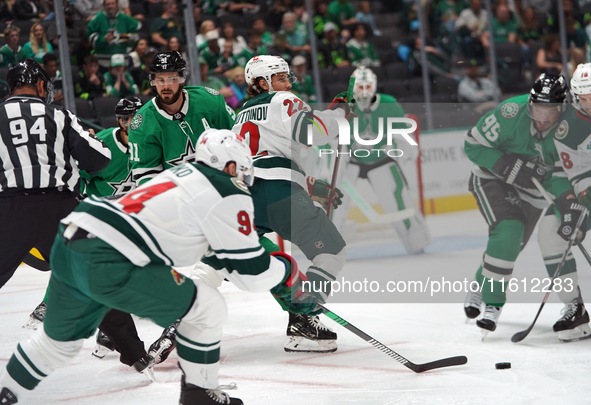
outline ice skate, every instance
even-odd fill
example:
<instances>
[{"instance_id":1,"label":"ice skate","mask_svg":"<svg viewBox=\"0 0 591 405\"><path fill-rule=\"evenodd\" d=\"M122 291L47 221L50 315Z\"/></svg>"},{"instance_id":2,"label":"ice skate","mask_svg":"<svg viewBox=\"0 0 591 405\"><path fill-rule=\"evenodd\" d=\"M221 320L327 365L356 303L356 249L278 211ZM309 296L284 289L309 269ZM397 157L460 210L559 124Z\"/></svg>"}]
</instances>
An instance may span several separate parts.
<instances>
[{"instance_id":1,"label":"ice skate","mask_svg":"<svg viewBox=\"0 0 591 405\"><path fill-rule=\"evenodd\" d=\"M590 317L583 303L573 302L565 303L565 307L561 311L562 316L553 326L553 330L558 333L558 337L561 342L571 342L591 338L591 329L589 326Z\"/></svg>"},{"instance_id":2,"label":"ice skate","mask_svg":"<svg viewBox=\"0 0 591 405\"><path fill-rule=\"evenodd\" d=\"M482 294L480 290L475 292L469 291L465 299L464 306L464 310L467 318L466 323L471 319L475 319L479 316L481 312L482 302Z\"/></svg>"},{"instance_id":3,"label":"ice skate","mask_svg":"<svg viewBox=\"0 0 591 405\"><path fill-rule=\"evenodd\" d=\"M15 395L7 388L5 387L4 386L0 392L0 404L5 405L12 405L17 403L18 401Z\"/></svg>"},{"instance_id":4,"label":"ice skate","mask_svg":"<svg viewBox=\"0 0 591 405\"><path fill-rule=\"evenodd\" d=\"M178 321L173 324L164 330L160 338L151 345L147 353L155 360L155 364L159 364L166 360L170 354L176 346L176 338L177 328L180 321Z\"/></svg>"},{"instance_id":5,"label":"ice skate","mask_svg":"<svg viewBox=\"0 0 591 405\"><path fill-rule=\"evenodd\" d=\"M93 350L92 355L96 357L101 359L105 357L109 352L116 350L115 345L111 342L110 338L103 333L99 329L96 340L96 344Z\"/></svg>"},{"instance_id":6,"label":"ice skate","mask_svg":"<svg viewBox=\"0 0 591 405\"><path fill-rule=\"evenodd\" d=\"M36 330L39 325L43 322L45 316L46 310L46 304L43 300L34 310L30 315L28 322L22 327L25 328L32 329Z\"/></svg>"},{"instance_id":7,"label":"ice skate","mask_svg":"<svg viewBox=\"0 0 591 405\"><path fill-rule=\"evenodd\" d=\"M243 401L237 398L233 398L223 391L223 389L229 390L236 389L236 385L233 383L229 385L221 385L214 389L205 389L185 382L185 377L183 374L181 381L181 393L179 405L217 405L221 404L232 405L243 405Z\"/></svg>"},{"instance_id":8,"label":"ice skate","mask_svg":"<svg viewBox=\"0 0 591 405\"><path fill-rule=\"evenodd\" d=\"M500 307L489 305L485 305L484 311L476 322L477 326L481 328L482 336L482 341L486 337L489 332L495 331L500 314L502 310L502 307Z\"/></svg>"},{"instance_id":9,"label":"ice skate","mask_svg":"<svg viewBox=\"0 0 591 405\"><path fill-rule=\"evenodd\" d=\"M289 313L289 323L287 329L288 340L283 348L287 352L308 352L325 353L337 351L337 343L336 345L337 334L320 322L318 316L310 316L299 314L295 314Z\"/></svg>"},{"instance_id":10,"label":"ice skate","mask_svg":"<svg viewBox=\"0 0 591 405\"><path fill-rule=\"evenodd\" d=\"M142 357L132 365L132 368L138 372L144 374L151 382L155 382L154 369L155 361L150 355L146 354L146 355Z\"/></svg>"}]
</instances>

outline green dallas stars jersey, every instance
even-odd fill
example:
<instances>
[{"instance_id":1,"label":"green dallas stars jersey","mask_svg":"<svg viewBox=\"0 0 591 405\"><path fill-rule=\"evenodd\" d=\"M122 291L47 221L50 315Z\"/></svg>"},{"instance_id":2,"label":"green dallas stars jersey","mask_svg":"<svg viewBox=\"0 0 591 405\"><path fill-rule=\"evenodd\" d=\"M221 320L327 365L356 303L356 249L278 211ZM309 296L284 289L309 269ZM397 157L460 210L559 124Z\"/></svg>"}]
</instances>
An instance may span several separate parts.
<instances>
[{"instance_id":1,"label":"green dallas stars jersey","mask_svg":"<svg viewBox=\"0 0 591 405\"><path fill-rule=\"evenodd\" d=\"M103 170L95 175L91 175L81 170L80 172L85 184L85 190L81 190L88 195L92 195L101 197L125 193L135 188L135 182L132 180L130 166L128 150L127 146L123 144L119 134L119 127L104 129L96 135L99 139L105 143L111 152L111 160L108 166Z\"/></svg>"},{"instance_id":2,"label":"green dallas stars jersey","mask_svg":"<svg viewBox=\"0 0 591 405\"><path fill-rule=\"evenodd\" d=\"M576 195L579 196L580 193L591 186L591 118L578 111L571 104L562 117L554 135L554 140L563 168L572 184Z\"/></svg>"},{"instance_id":3,"label":"green dallas stars jersey","mask_svg":"<svg viewBox=\"0 0 591 405\"><path fill-rule=\"evenodd\" d=\"M572 188L561 166L552 135L554 127L544 133L540 133L536 130L532 121L527 112L527 105L528 95L521 95L509 99L498 105L496 109L485 114L474 127L467 132L464 150L469 159L475 164L472 171L477 176L488 179L501 178L492 171L495 163L504 154L512 154L517 155L524 159L542 164L548 171L543 184L548 191L557 196ZM515 186L520 198L525 201L540 209L544 208L548 205L537 189L526 189ZM536 133L541 138L537 140Z\"/></svg>"},{"instance_id":4,"label":"green dallas stars jersey","mask_svg":"<svg viewBox=\"0 0 591 405\"><path fill-rule=\"evenodd\" d=\"M232 129L236 116L234 112L225 102L223 97L215 90L206 87L194 86L188 86L183 89L184 102L179 112L172 116L158 106L155 97L143 106L136 114L131 122L129 135L130 159L133 178L139 186L164 170L192 160L197 141L202 132L209 128L224 129Z\"/></svg>"}]
</instances>

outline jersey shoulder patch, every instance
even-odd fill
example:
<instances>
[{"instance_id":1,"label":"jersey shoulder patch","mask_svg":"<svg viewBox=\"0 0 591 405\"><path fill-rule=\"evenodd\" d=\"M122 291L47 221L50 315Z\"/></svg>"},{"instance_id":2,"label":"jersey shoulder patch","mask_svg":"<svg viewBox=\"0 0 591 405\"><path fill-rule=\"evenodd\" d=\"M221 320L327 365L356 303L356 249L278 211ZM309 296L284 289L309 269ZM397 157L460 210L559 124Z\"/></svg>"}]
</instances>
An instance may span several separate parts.
<instances>
[{"instance_id":1,"label":"jersey shoulder patch","mask_svg":"<svg viewBox=\"0 0 591 405\"><path fill-rule=\"evenodd\" d=\"M143 121L143 117L142 113L138 112L133 118L131 122L130 127L132 130L136 130L142 125Z\"/></svg>"},{"instance_id":2,"label":"jersey shoulder patch","mask_svg":"<svg viewBox=\"0 0 591 405\"><path fill-rule=\"evenodd\" d=\"M509 119L513 118L518 115L519 109L519 104L515 102L506 102L508 103L504 103L501 107L501 114L503 118Z\"/></svg>"},{"instance_id":3,"label":"jersey shoulder patch","mask_svg":"<svg viewBox=\"0 0 591 405\"><path fill-rule=\"evenodd\" d=\"M569 129L569 125L567 120L562 120L558 126L555 133L555 138L559 140L563 139L567 136Z\"/></svg>"},{"instance_id":4,"label":"jersey shoulder patch","mask_svg":"<svg viewBox=\"0 0 591 405\"><path fill-rule=\"evenodd\" d=\"M221 95L220 94L217 90L207 87L205 87L205 90L211 94L215 96Z\"/></svg>"},{"instance_id":5,"label":"jersey shoulder patch","mask_svg":"<svg viewBox=\"0 0 591 405\"><path fill-rule=\"evenodd\" d=\"M232 195L241 194L250 195L250 192L247 186L241 181L234 177L232 177L227 174L216 169L211 168L202 164L195 163L191 163L197 170L206 177L222 197L226 197Z\"/></svg>"}]
</instances>

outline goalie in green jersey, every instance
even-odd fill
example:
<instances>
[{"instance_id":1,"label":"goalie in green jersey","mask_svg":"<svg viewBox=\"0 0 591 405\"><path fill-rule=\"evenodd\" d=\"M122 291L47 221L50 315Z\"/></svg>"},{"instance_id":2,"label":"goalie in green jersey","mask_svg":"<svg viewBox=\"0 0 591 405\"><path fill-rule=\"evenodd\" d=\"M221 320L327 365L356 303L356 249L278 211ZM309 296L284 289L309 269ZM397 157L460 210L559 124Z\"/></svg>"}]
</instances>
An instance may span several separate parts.
<instances>
[{"instance_id":1,"label":"goalie in green jersey","mask_svg":"<svg viewBox=\"0 0 591 405\"><path fill-rule=\"evenodd\" d=\"M567 85L563 77L543 74L536 80L529 95L518 96L507 100L481 118L477 125L468 131L465 143L466 156L474 163L469 186L489 227L489 238L481 264L476 273L476 279L482 289L478 292L469 292L464 305L465 312L468 318L475 318L484 335L495 330L502 308L506 301L507 284L511 278L516 259L528 241L540 217L538 240L548 274L553 277L573 229L583 211L581 204L577 204L572 188L561 165L552 135L566 108ZM564 303L575 299L582 302L576 279L576 265L573 257L570 253L556 281L571 286L557 293ZM531 179L536 178L549 193L556 197L558 214L550 207ZM553 327L557 332L565 326L562 317ZM579 339L586 335L574 336L564 339L559 335L560 340L567 341ZM581 229L583 237L586 229Z\"/></svg>"}]
</instances>

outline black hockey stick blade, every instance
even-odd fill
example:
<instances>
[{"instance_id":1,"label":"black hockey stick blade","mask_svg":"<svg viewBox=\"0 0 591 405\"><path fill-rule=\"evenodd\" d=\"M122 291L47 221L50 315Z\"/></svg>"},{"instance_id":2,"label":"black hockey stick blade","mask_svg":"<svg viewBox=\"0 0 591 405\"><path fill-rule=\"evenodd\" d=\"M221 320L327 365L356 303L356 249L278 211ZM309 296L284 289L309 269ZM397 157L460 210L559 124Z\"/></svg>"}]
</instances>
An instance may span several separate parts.
<instances>
[{"instance_id":1,"label":"black hockey stick blade","mask_svg":"<svg viewBox=\"0 0 591 405\"><path fill-rule=\"evenodd\" d=\"M458 356L442 359L427 363L421 364L416 364L405 358L396 352L370 336L334 313L325 307L321 305L319 306L325 311L324 314L334 321L371 344L378 349L413 371L419 373L430 370L446 367L466 364L468 360L466 356Z\"/></svg>"}]
</instances>

